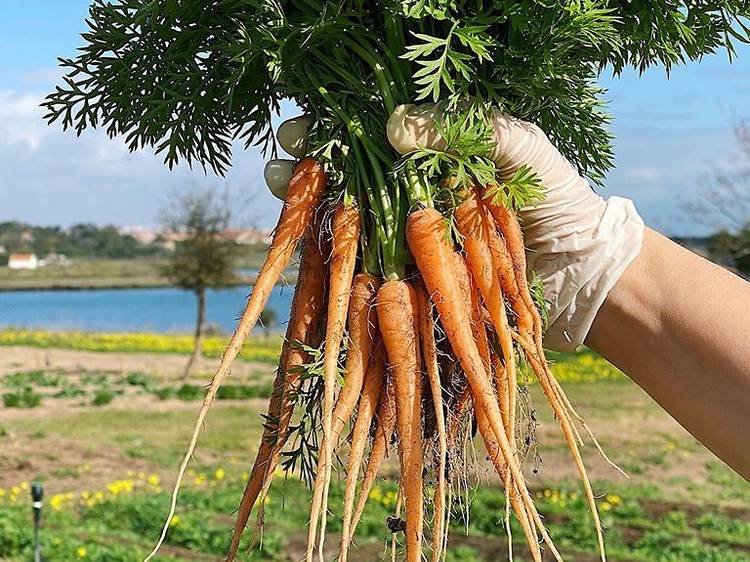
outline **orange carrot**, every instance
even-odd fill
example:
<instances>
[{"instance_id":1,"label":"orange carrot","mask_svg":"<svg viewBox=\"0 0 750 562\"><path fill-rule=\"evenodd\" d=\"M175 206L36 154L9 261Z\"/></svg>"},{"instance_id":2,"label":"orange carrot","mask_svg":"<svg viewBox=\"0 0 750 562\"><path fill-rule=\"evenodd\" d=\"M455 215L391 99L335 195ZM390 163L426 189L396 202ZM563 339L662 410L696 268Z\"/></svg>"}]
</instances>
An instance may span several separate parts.
<instances>
[{"instance_id":1,"label":"orange carrot","mask_svg":"<svg viewBox=\"0 0 750 562\"><path fill-rule=\"evenodd\" d=\"M360 397L366 368L370 357L372 342L372 337L376 327L375 298L382 281L376 276L365 273L359 273L354 278L352 284L348 323L349 346L347 352L344 380L344 384L338 397L333 414L332 439L334 446L340 436L345 424L349 419Z\"/></svg>"},{"instance_id":2,"label":"orange carrot","mask_svg":"<svg viewBox=\"0 0 750 562\"><path fill-rule=\"evenodd\" d=\"M467 259L474 279L484 301L503 354L504 371L495 370L498 383L498 391L502 400L506 416L509 440L513 443L515 436L515 420L517 376L513 344L503 299L503 292L500 282L501 273L497 269L491 248L500 242L493 235L494 228L484 206L477 193L473 187L466 192L466 198L456 209L455 215L457 226L464 239L463 243L467 253ZM507 380L506 391L501 393L501 373Z\"/></svg>"},{"instance_id":3,"label":"orange carrot","mask_svg":"<svg viewBox=\"0 0 750 562\"><path fill-rule=\"evenodd\" d=\"M422 551L423 497L422 475L423 455L421 417L421 368L418 318L419 308L415 291L412 286L403 281L387 281L380 289L377 300L380 331L393 374L395 391L398 444L401 472L401 485L406 511L406 562L421 562Z\"/></svg>"},{"instance_id":4,"label":"orange carrot","mask_svg":"<svg viewBox=\"0 0 750 562\"><path fill-rule=\"evenodd\" d=\"M480 407L475 407L477 426L482 437L489 457L500 479L506 483L505 493L506 499L513 508L521 526L535 562L541 561L541 557L536 530L530 522L527 511L524 505L519 499L514 489L508 485L510 481L503 460L499 445L493 434L488 418ZM509 522L505 523L509 526Z\"/></svg>"},{"instance_id":5,"label":"orange carrot","mask_svg":"<svg viewBox=\"0 0 750 562\"><path fill-rule=\"evenodd\" d=\"M488 207L505 241L519 294L527 310L526 317L531 319L531 327L527 322L519 323L520 338L531 337L534 345L533 352L527 346L524 351L558 420L580 476L595 526L601 560L606 561L605 547L602 528L595 499L589 478L578 447L579 435L571 420L570 413L560 395L562 391L553 376L546 362L542 340L542 324L540 315L531 297L526 279L526 262L522 231L516 215L513 211L502 205L489 201Z\"/></svg>"},{"instance_id":6,"label":"orange carrot","mask_svg":"<svg viewBox=\"0 0 750 562\"><path fill-rule=\"evenodd\" d=\"M372 339L372 333L375 322L375 297L380 284L379 278L364 272L356 275L351 283L350 298L348 314L349 346L346 359L344 384L336 402L332 415L330 442L335 449L345 423L350 417L360 396L366 368L369 361ZM321 506L322 513L325 514L327 506L328 483L325 479L330 479L330 467L327 467L328 458L324 455L319 455L315 483L312 490L317 491L318 496L313 498L313 507ZM321 537L324 533L324 527L321 527Z\"/></svg>"},{"instance_id":7,"label":"orange carrot","mask_svg":"<svg viewBox=\"0 0 750 562\"><path fill-rule=\"evenodd\" d=\"M293 298L286 334L274 383L263 433L256 458L239 507L230 548L227 555L227 562L231 562L235 557L240 539L259 493L276 468L281 450L285 444L294 406L292 398L298 389L300 379L299 368L309 360L308 354L297 344L301 343L313 347L319 344L318 326L324 303L325 282L327 269L324 256L316 239L317 229L312 224L306 234L303 242L298 281Z\"/></svg>"},{"instance_id":8,"label":"orange carrot","mask_svg":"<svg viewBox=\"0 0 750 562\"><path fill-rule=\"evenodd\" d=\"M395 390L392 377L387 373L378 403L375 431L368 461L361 484L359 495L352 519L351 529L348 540L351 541L355 533L357 525L361 517L367 502L370 491L377 477L381 465L386 455L395 429L396 417Z\"/></svg>"},{"instance_id":9,"label":"orange carrot","mask_svg":"<svg viewBox=\"0 0 750 562\"><path fill-rule=\"evenodd\" d=\"M461 364L470 386L477 410L482 409L488 420L499 446L517 491L545 541L556 559L561 559L537 512L527 488L520 468L513 454L503 425L502 416L476 344L464 328L471 323L469 307L459 298L460 290L456 279L452 248L447 243L444 221L440 213L433 209L423 209L411 213L407 220L407 242L440 315L441 322L455 354Z\"/></svg>"},{"instance_id":10,"label":"orange carrot","mask_svg":"<svg viewBox=\"0 0 750 562\"><path fill-rule=\"evenodd\" d=\"M348 557L348 550L352 540L351 528L357 481L370 431L373 418L377 410L385 376L385 353L382 345L374 344L375 346L371 355L357 411L357 416L352 433L347 470L347 474L344 501L344 513L343 520L342 541L340 549L339 560L345 562Z\"/></svg>"},{"instance_id":11,"label":"orange carrot","mask_svg":"<svg viewBox=\"0 0 750 562\"><path fill-rule=\"evenodd\" d=\"M231 365L238 354L246 338L255 325L274 287L283 271L286 267L309 224L325 190L327 176L322 166L312 159L304 159L298 163L290 181L286 200L276 227L269 251L236 329L223 355L206 393L186 452L179 468L171 499L170 509L158 541L151 553L145 558L144 562L151 560L156 554L163 542L169 529L169 525L175 512L179 489L196 446L199 435L209 409L215 399L217 391L229 373Z\"/></svg>"},{"instance_id":12,"label":"orange carrot","mask_svg":"<svg viewBox=\"0 0 750 562\"><path fill-rule=\"evenodd\" d=\"M470 303L471 324L472 332L486 372L490 370L490 350L485 327L482 319L478 311L478 302L476 293L473 289L473 281L464 258L461 254L453 252L453 258L456 277L461 297L466 303ZM470 392L468 384L462 391L456 406L453 410L454 414L451 421L449 433L451 442L455 441L461 423L470 405Z\"/></svg>"},{"instance_id":13,"label":"orange carrot","mask_svg":"<svg viewBox=\"0 0 750 562\"><path fill-rule=\"evenodd\" d=\"M333 237L332 253L329 268L329 296L324 355L324 391L322 403L322 420L323 436L321 446L321 454L323 458L323 479L315 482L306 556L307 562L312 562L319 517L320 524L319 557L323 561L323 547L327 517L327 493L332 468L334 443L332 429L334 401L338 371L338 362L348 310L359 241L360 225L359 208L355 205L342 202L335 208L332 227Z\"/></svg>"},{"instance_id":14,"label":"orange carrot","mask_svg":"<svg viewBox=\"0 0 750 562\"><path fill-rule=\"evenodd\" d=\"M435 331L431 304L424 285L420 283L415 286L419 308L418 312L421 348L432 396L438 435L439 457L437 472L437 487L435 491L435 500L432 551L432 562L440 562L447 532L446 507L446 490L447 440L442 397L442 388L440 379Z\"/></svg>"}]
</instances>

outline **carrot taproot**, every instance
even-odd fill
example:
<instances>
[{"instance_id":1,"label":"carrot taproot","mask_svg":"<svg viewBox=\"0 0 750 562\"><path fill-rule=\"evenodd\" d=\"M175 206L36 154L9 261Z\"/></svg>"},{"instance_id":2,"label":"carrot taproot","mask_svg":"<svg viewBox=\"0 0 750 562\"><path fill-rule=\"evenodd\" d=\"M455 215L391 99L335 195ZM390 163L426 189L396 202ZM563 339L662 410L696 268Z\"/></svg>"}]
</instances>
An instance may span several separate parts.
<instances>
[{"instance_id":1,"label":"carrot taproot","mask_svg":"<svg viewBox=\"0 0 750 562\"><path fill-rule=\"evenodd\" d=\"M491 365L489 344L483 320L479 312L476 292L473 289L473 281L465 260L461 254L453 252L453 256L456 278L462 299L470 305L471 329L486 372L490 371ZM471 404L469 388L467 384L462 390L456 405L453 410L454 414L449 427L449 437L451 442L455 441L462 421Z\"/></svg>"},{"instance_id":2,"label":"carrot taproot","mask_svg":"<svg viewBox=\"0 0 750 562\"><path fill-rule=\"evenodd\" d=\"M368 460L360 486L360 490L353 516L348 541L352 540L368 499L370 491L378 475L380 467L387 454L396 426L396 415L395 392L392 376L387 371L379 399L374 434Z\"/></svg>"},{"instance_id":3,"label":"carrot taproot","mask_svg":"<svg viewBox=\"0 0 750 562\"><path fill-rule=\"evenodd\" d=\"M380 278L367 273L359 273L354 278L352 284L348 323L349 346L347 352L344 377L344 384L339 395L333 412L332 437L334 445L340 436L345 424L349 419L360 397L365 373L369 360L372 347L373 335L377 321L376 317L375 298L381 283Z\"/></svg>"},{"instance_id":4,"label":"carrot taproot","mask_svg":"<svg viewBox=\"0 0 750 562\"><path fill-rule=\"evenodd\" d=\"M344 500L344 508L342 538L339 554L339 561L347 562L349 547L352 541L351 530L353 513L357 482L364 455L365 448L368 440L373 418L377 410L385 376L385 355L383 347L378 341L374 346L366 372L360 400L357 409L357 416L352 432L347 469Z\"/></svg>"},{"instance_id":5,"label":"carrot taproot","mask_svg":"<svg viewBox=\"0 0 750 562\"><path fill-rule=\"evenodd\" d=\"M453 249L448 245L445 225L442 215L436 210L427 208L412 212L407 219L407 242L433 301L440 315L441 322L455 354L466 375L476 407L482 409L488 420L499 446L515 487L544 540L557 560L562 559L544 526L526 486L521 470L511 450L504 427L499 407L476 344L471 336L465 331L465 326L470 325L470 313L468 305L458 297L460 290L457 285L453 257Z\"/></svg>"},{"instance_id":6,"label":"carrot taproot","mask_svg":"<svg viewBox=\"0 0 750 562\"><path fill-rule=\"evenodd\" d=\"M332 415L330 443L335 447L345 424L351 415L359 399L370 354L372 339L373 327L376 320L374 302L380 283L379 277L365 273L356 274L351 282L348 315L349 346L345 365L344 384L336 402ZM315 482L313 489L317 491L318 497L313 498L313 506L320 505L324 514L327 507L328 484L325 479L330 477L330 470L327 466L328 458L324 455L319 455ZM325 532L321 527L321 534Z\"/></svg>"},{"instance_id":7,"label":"carrot taproot","mask_svg":"<svg viewBox=\"0 0 750 562\"><path fill-rule=\"evenodd\" d=\"M498 390L506 415L509 440L513 443L515 436L515 421L517 373L512 339L503 297L504 293L500 281L501 273L497 269L491 246L498 244L498 240L493 240L493 225L475 187L466 190L464 201L457 207L454 214L458 229L463 237L463 243L467 256L467 260L477 287L483 299L503 355L503 372L495 368ZM504 390L500 388L503 377L508 380ZM516 293L511 290L511 296Z\"/></svg>"},{"instance_id":8,"label":"carrot taproot","mask_svg":"<svg viewBox=\"0 0 750 562\"><path fill-rule=\"evenodd\" d=\"M274 233L272 243L241 317L209 385L197 417L196 423L185 454L179 468L171 498L169 513L164 524L159 538L154 548L143 562L147 562L155 556L165 539L176 508L178 494L188 465L195 449L199 435L209 409L215 399L217 391L229 373L232 364L249 334L257 322L277 281L288 264L299 242L309 225L325 190L328 177L321 164L312 159L304 159L297 164L290 182L286 200Z\"/></svg>"},{"instance_id":9,"label":"carrot taproot","mask_svg":"<svg viewBox=\"0 0 750 562\"><path fill-rule=\"evenodd\" d=\"M286 441L294 404L292 398L298 389L300 380L299 368L309 360L308 355L299 344L315 347L319 342L319 322L324 304L325 283L327 270L324 254L317 239L317 227L313 224L308 230L303 241L298 280L291 306L289 320L272 392L260 445L238 509L235 527L226 560L231 562L236 555L240 540L254 505L262 490L277 466L280 452Z\"/></svg>"},{"instance_id":10,"label":"carrot taproot","mask_svg":"<svg viewBox=\"0 0 750 562\"><path fill-rule=\"evenodd\" d=\"M440 377L432 306L423 283L415 284L417 297L420 340L423 359L432 397L438 437L438 452L439 456L437 472L437 485L434 497L434 516L432 550L432 562L437 562L441 560L444 544L447 524L446 515L446 492L447 438L442 396L442 388Z\"/></svg>"},{"instance_id":11,"label":"carrot taproot","mask_svg":"<svg viewBox=\"0 0 750 562\"><path fill-rule=\"evenodd\" d=\"M499 444L493 433L488 419L481 407L475 407L476 416L479 432L483 439L487 453L499 477L505 484L506 501L511 505L523 531L535 562L541 562L541 556L536 529L530 522L526 508L510 485L506 467L503 462Z\"/></svg>"},{"instance_id":12,"label":"carrot taproot","mask_svg":"<svg viewBox=\"0 0 750 562\"><path fill-rule=\"evenodd\" d=\"M507 248L509 260L520 296L526 308L525 316L528 320L519 325L519 339L527 359L535 372L545 395L557 418L579 474L595 526L601 562L606 562L606 554L602 528L594 495L578 445L581 439L571 419L571 415L560 395L562 390L556 382L546 362L543 346L541 317L531 297L526 278L526 262L522 231L516 215L512 210L489 199L488 207L497 227L502 234ZM530 338L534 346L523 345L526 338Z\"/></svg>"},{"instance_id":13,"label":"carrot taproot","mask_svg":"<svg viewBox=\"0 0 750 562\"><path fill-rule=\"evenodd\" d=\"M422 550L423 500L422 470L423 462L423 452L421 418L421 365L418 316L419 308L415 290L409 283L400 280L386 281L379 290L377 299L379 328L393 374L396 406L396 427L401 473L401 487L404 497L406 516L406 526L405 537L407 562L421 562Z\"/></svg>"},{"instance_id":14,"label":"carrot taproot","mask_svg":"<svg viewBox=\"0 0 750 562\"><path fill-rule=\"evenodd\" d=\"M324 354L324 390L322 402L322 426L323 434L321 447L323 478L317 481L314 486L306 556L307 562L312 562L314 552L319 519L320 519L319 558L323 561L323 548L327 515L327 492L332 468L334 443L332 431L334 402L338 370L338 360L346 322L357 255L360 230L360 217L359 208L353 203L341 202L335 207L332 224L332 251L329 266L329 292Z\"/></svg>"}]
</instances>

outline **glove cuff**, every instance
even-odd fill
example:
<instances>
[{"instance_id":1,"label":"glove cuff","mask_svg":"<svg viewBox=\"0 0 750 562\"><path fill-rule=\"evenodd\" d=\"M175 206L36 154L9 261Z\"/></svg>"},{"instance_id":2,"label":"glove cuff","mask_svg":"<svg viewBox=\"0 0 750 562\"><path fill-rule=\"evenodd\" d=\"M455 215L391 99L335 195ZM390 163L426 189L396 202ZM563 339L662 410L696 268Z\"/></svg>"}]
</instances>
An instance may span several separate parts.
<instances>
[{"instance_id":1,"label":"glove cuff","mask_svg":"<svg viewBox=\"0 0 750 562\"><path fill-rule=\"evenodd\" d=\"M529 264L543 280L546 294L553 296L550 313L550 325L545 338L545 346L558 351L573 351L583 343L597 314L608 294L640 251L643 238L644 224L631 200L613 196L601 206L602 212L598 221L592 221L590 231L574 233L567 239L557 239L554 254L537 256Z\"/></svg>"}]
</instances>

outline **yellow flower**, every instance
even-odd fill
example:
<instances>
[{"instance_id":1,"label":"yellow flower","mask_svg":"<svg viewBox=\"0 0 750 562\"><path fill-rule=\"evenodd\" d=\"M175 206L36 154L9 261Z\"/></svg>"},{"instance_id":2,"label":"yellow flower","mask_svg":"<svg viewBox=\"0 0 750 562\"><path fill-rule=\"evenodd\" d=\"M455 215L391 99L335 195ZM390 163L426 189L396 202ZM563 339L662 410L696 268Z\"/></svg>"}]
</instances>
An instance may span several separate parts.
<instances>
[{"instance_id":1,"label":"yellow flower","mask_svg":"<svg viewBox=\"0 0 750 562\"><path fill-rule=\"evenodd\" d=\"M600 509L605 512L609 511L612 507L612 503L611 505L610 503L605 501L600 505Z\"/></svg>"},{"instance_id":2,"label":"yellow flower","mask_svg":"<svg viewBox=\"0 0 750 562\"><path fill-rule=\"evenodd\" d=\"M53 510L57 511L61 510L66 499L64 494L54 494L50 499L50 505L53 509Z\"/></svg>"},{"instance_id":3,"label":"yellow flower","mask_svg":"<svg viewBox=\"0 0 750 562\"><path fill-rule=\"evenodd\" d=\"M181 521L181 518L177 515L173 515L171 519L170 518L169 526L171 527L175 527L179 525Z\"/></svg>"},{"instance_id":4,"label":"yellow flower","mask_svg":"<svg viewBox=\"0 0 750 562\"><path fill-rule=\"evenodd\" d=\"M614 506L616 506L622 503L622 498L618 495L607 495L606 497L606 501Z\"/></svg>"},{"instance_id":5,"label":"yellow flower","mask_svg":"<svg viewBox=\"0 0 750 562\"><path fill-rule=\"evenodd\" d=\"M148 477L147 481L149 485L154 486L158 486L160 482L160 477L156 474L150 474Z\"/></svg>"},{"instance_id":6,"label":"yellow flower","mask_svg":"<svg viewBox=\"0 0 750 562\"><path fill-rule=\"evenodd\" d=\"M29 491L30 490L30 486L28 482L25 481L20 484L20 488L25 491Z\"/></svg>"},{"instance_id":7,"label":"yellow flower","mask_svg":"<svg viewBox=\"0 0 750 562\"><path fill-rule=\"evenodd\" d=\"M216 480L222 480L225 476L226 474L224 469L222 468L217 468L215 471L214 476Z\"/></svg>"},{"instance_id":8,"label":"yellow flower","mask_svg":"<svg viewBox=\"0 0 750 562\"><path fill-rule=\"evenodd\" d=\"M85 558L87 555L87 548L82 546L77 548L76 553L79 558Z\"/></svg>"}]
</instances>

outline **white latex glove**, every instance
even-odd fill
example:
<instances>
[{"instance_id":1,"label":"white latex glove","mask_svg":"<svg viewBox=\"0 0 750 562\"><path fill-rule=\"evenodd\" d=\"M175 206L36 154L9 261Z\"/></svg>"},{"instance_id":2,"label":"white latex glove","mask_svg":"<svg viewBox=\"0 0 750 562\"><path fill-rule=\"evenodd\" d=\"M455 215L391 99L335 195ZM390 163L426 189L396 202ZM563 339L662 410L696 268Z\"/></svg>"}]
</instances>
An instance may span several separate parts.
<instances>
[{"instance_id":1,"label":"white latex glove","mask_svg":"<svg viewBox=\"0 0 750 562\"><path fill-rule=\"evenodd\" d=\"M503 180L509 180L522 164L531 167L539 177L545 190L545 199L535 206L523 209L519 214L527 249L527 265L543 280L546 297L550 304L550 325L545 338L545 346L560 351L572 351L582 344L603 302L626 268L641 250L644 225L631 200L618 197L603 198L595 193L588 183L558 151L538 126L502 114L496 109L493 113L496 147L493 156ZM389 119L387 130L389 141L402 155L420 147L440 148L441 140L432 123L441 109L430 104L420 106L400 105Z\"/></svg>"}]
</instances>

